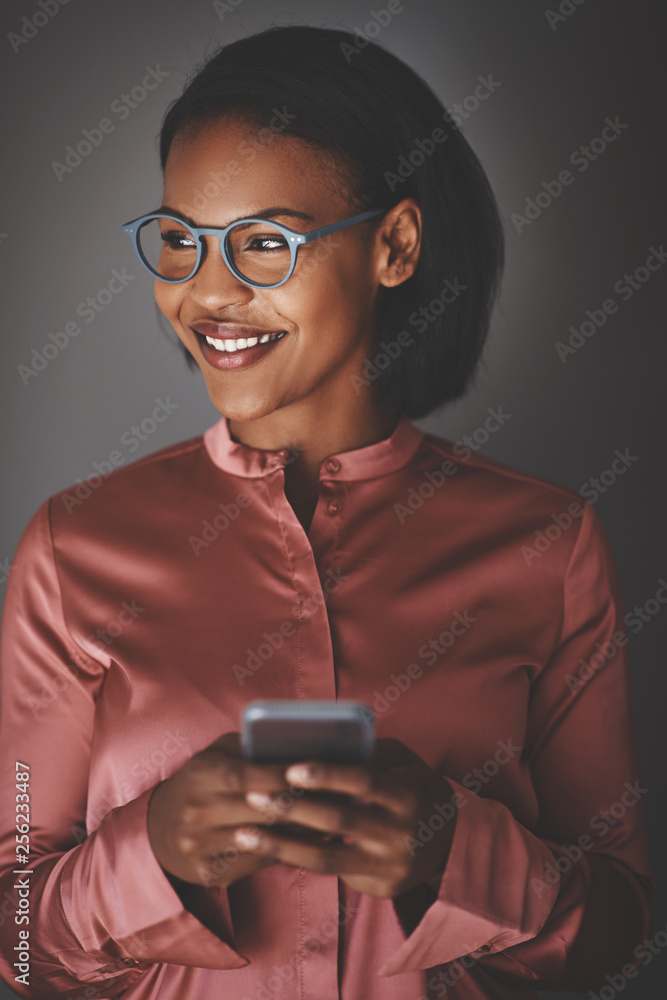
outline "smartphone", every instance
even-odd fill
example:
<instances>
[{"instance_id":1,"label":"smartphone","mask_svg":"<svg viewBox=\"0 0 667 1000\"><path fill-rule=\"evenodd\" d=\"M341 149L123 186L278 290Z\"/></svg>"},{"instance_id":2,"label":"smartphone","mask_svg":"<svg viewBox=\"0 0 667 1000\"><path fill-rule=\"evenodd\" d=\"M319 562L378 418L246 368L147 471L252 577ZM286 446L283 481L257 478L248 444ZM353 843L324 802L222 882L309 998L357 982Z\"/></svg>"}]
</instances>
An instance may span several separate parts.
<instances>
[{"instance_id":1,"label":"smartphone","mask_svg":"<svg viewBox=\"0 0 667 1000\"><path fill-rule=\"evenodd\" d=\"M357 701L275 699L250 702L243 711L241 723L241 745L244 758L251 761L265 763L280 763L311 759L347 763L369 763L372 757L374 741L374 712L369 706Z\"/></svg>"}]
</instances>

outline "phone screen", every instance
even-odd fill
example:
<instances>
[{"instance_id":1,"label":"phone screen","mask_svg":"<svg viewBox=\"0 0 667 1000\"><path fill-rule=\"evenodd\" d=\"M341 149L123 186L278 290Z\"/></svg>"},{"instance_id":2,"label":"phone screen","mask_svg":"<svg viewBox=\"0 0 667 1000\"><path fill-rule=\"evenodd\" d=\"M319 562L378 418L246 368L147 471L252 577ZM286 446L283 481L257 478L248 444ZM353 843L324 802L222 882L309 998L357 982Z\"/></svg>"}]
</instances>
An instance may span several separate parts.
<instances>
[{"instance_id":1,"label":"phone screen","mask_svg":"<svg viewBox=\"0 0 667 1000\"><path fill-rule=\"evenodd\" d=\"M312 759L354 763L368 762L372 756L373 738L373 712L362 703L324 702L282 702L277 700L251 704L244 712L242 728L242 741L244 756L258 762L285 762Z\"/></svg>"}]
</instances>

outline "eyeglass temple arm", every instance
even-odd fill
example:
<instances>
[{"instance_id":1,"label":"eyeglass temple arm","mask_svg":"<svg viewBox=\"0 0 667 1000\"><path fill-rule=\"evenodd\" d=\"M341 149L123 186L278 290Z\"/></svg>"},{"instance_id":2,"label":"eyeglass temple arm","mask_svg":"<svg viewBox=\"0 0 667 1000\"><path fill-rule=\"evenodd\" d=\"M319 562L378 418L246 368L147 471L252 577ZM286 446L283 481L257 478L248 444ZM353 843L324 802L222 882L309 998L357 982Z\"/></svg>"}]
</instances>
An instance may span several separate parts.
<instances>
[{"instance_id":1,"label":"eyeglass temple arm","mask_svg":"<svg viewBox=\"0 0 667 1000\"><path fill-rule=\"evenodd\" d=\"M324 236L335 232L386 211L385 209L378 209L364 212L344 221L328 225L312 231L307 234L302 234L302 242L306 243L320 238ZM142 217L138 218L122 225L122 230L129 235L135 231L137 222L141 221Z\"/></svg>"},{"instance_id":2,"label":"eyeglass temple arm","mask_svg":"<svg viewBox=\"0 0 667 1000\"><path fill-rule=\"evenodd\" d=\"M324 236L335 232L376 215L386 211L386 209L378 209L364 212L349 219L314 230L305 235L304 243L318 239Z\"/></svg>"}]
</instances>

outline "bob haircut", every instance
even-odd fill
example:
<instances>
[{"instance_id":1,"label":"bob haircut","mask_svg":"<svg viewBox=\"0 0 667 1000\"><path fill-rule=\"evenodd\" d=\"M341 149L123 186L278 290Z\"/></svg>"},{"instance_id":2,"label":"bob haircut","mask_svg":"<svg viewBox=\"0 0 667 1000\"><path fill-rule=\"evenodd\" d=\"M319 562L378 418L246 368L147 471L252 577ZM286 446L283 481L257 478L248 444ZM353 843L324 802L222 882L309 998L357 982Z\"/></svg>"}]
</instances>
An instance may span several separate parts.
<instances>
[{"instance_id":1,"label":"bob haircut","mask_svg":"<svg viewBox=\"0 0 667 1000\"><path fill-rule=\"evenodd\" d=\"M475 376L488 331L490 316L504 263L503 229L495 199L481 164L440 100L414 70L379 45L369 42L362 49L350 32L307 26L275 26L221 47L195 74L165 114L159 137L160 163L164 171L171 144L226 116L266 126L278 110L289 113L288 124L278 134L298 138L326 156L351 203L350 213L375 208L389 209L407 196L415 197L423 214L422 248L415 273L400 285L383 289L376 334L376 348L366 361L360 383L375 384L381 405L391 412L417 419L462 396ZM196 363L184 348L189 366ZM376 228L377 218L364 224Z\"/></svg>"}]
</instances>

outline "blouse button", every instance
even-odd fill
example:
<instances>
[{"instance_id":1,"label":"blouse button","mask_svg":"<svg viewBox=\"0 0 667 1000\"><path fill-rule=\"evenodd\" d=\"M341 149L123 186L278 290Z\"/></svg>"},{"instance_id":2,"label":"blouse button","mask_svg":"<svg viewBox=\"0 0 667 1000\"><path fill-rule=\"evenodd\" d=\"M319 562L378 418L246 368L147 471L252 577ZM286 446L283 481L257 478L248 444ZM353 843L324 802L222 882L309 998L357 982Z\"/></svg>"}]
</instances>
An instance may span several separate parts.
<instances>
[{"instance_id":1,"label":"blouse button","mask_svg":"<svg viewBox=\"0 0 667 1000\"><path fill-rule=\"evenodd\" d=\"M326 470L331 473L336 473L340 471L341 465L337 459L333 458L326 459L325 466Z\"/></svg>"},{"instance_id":2,"label":"blouse button","mask_svg":"<svg viewBox=\"0 0 667 1000\"><path fill-rule=\"evenodd\" d=\"M336 499L332 499L327 506L327 510L330 515L335 515L339 513L341 509L341 502Z\"/></svg>"}]
</instances>

